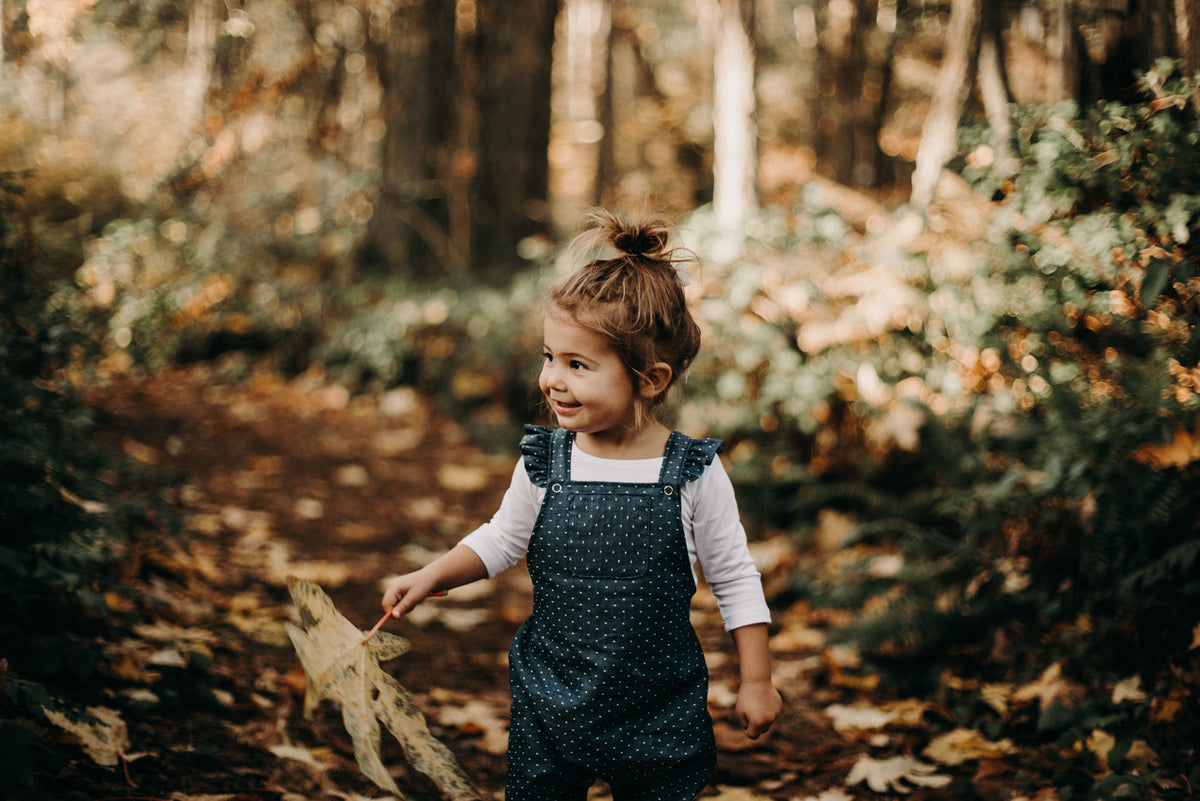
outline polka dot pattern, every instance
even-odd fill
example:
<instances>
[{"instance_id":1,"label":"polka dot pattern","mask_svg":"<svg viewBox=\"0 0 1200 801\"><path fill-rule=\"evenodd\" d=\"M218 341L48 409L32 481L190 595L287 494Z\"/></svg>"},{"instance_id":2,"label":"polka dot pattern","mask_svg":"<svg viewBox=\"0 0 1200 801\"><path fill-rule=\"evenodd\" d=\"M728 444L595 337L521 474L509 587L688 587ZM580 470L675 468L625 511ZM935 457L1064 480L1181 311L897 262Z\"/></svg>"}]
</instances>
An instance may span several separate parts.
<instances>
[{"instance_id":1,"label":"polka dot pattern","mask_svg":"<svg viewBox=\"0 0 1200 801\"><path fill-rule=\"evenodd\" d=\"M698 476L721 448L718 440L693 440L677 432L670 436L658 484L575 482L570 480L570 431L531 427L521 446L528 475L547 490L526 556L534 587L534 611L515 636L509 659L513 701L506 797L507 801L567 801L586 798L586 788L599 776L612 786L615 801L689 801L706 785L715 764L715 742L706 704L707 672L700 646L689 620L689 602L695 590L680 515L679 485Z\"/></svg>"}]
</instances>

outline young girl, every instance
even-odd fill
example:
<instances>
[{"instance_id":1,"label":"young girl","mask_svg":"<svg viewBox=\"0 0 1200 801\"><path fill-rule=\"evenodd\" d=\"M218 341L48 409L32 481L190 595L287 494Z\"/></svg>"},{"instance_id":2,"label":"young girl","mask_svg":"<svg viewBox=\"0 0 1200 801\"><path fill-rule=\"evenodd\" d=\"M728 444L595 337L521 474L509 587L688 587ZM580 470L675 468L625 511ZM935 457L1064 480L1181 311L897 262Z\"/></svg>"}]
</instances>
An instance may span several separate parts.
<instances>
[{"instance_id":1,"label":"young girl","mask_svg":"<svg viewBox=\"0 0 1200 801\"><path fill-rule=\"evenodd\" d=\"M688 614L698 560L736 645L741 683L735 712L745 733L754 739L771 727L782 702L772 683L767 642L769 614L739 519L732 486L717 457L722 443L712 439L693 440L662 425L653 413L698 352L700 332L688 309L665 226L655 221L626 221L599 211L577 245L611 244L617 256L590 260L553 290L543 321L545 359L538 383L560 428L527 427L512 482L495 517L426 567L388 581L381 604L397 618L432 594L497 574L526 557L534 589L533 612L516 634L510 653L510 680L513 694L505 801L576 801L599 776L609 784L617 801L690 801L706 786L715 765L715 740L706 705L707 668Z\"/></svg>"}]
</instances>

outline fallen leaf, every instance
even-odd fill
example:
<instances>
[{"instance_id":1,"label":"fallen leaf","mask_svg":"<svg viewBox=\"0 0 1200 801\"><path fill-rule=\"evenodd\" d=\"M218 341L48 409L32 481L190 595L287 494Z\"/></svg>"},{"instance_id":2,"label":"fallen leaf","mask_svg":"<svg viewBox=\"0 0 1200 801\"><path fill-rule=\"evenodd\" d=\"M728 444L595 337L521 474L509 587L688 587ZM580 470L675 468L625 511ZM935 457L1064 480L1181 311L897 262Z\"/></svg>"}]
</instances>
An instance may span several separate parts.
<instances>
[{"instance_id":1,"label":"fallen leaf","mask_svg":"<svg viewBox=\"0 0 1200 801\"><path fill-rule=\"evenodd\" d=\"M826 715L831 718L834 728L839 731L858 730L869 730L882 728L892 721L895 716L891 713L878 708L863 704L856 705L852 707L839 704L834 704L824 710Z\"/></svg>"},{"instance_id":2,"label":"fallen leaf","mask_svg":"<svg viewBox=\"0 0 1200 801\"><path fill-rule=\"evenodd\" d=\"M487 470L480 467L449 464L441 466L437 472L437 479L443 489L454 492L472 492L480 490L490 485L491 478Z\"/></svg>"},{"instance_id":3,"label":"fallen leaf","mask_svg":"<svg viewBox=\"0 0 1200 801\"><path fill-rule=\"evenodd\" d=\"M320 500L309 497L301 497L296 500L293 506L293 514L297 517L306 520L319 520L324 516L325 512L324 505Z\"/></svg>"},{"instance_id":4,"label":"fallen leaf","mask_svg":"<svg viewBox=\"0 0 1200 801\"><path fill-rule=\"evenodd\" d=\"M739 787L717 787L718 791L717 795L708 797L710 801L771 801L771 799L765 796L758 795L749 790Z\"/></svg>"},{"instance_id":5,"label":"fallen leaf","mask_svg":"<svg viewBox=\"0 0 1200 801\"><path fill-rule=\"evenodd\" d=\"M352 488L362 488L370 485L371 481L370 475L364 466L357 464L348 464L340 466L335 472L334 477L334 482L341 486Z\"/></svg>"},{"instance_id":6,"label":"fallen leaf","mask_svg":"<svg viewBox=\"0 0 1200 801\"><path fill-rule=\"evenodd\" d=\"M1039 699L1040 709L1045 711L1055 700L1068 706L1083 697L1084 691L1081 686L1063 678L1061 664L1057 662L1049 666L1038 679L1016 690L1011 697L1012 701L1021 702Z\"/></svg>"},{"instance_id":7,"label":"fallen leaf","mask_svg":"<svg viewBox=\"0 0 1200 801\"><path fill-rule=\"evenodd\" d=\"M981 698L986 704L1000 714L1005 716L1008 714L1009 700L1013 693L1014 689L1013 685L1008 683L991 683L983 685L980 691Z\"/></svg>"},{"instance_id":8,"label":"fallen leaf","mask_svg":"<svg viewBox=\"0 0 1200 801\"><path fill-rule=\"evenodd\" d=\"M102 707L88 707L85 713L95 719L91 722L73 719L58 711L43 707L43 711L46 717L52 724L74 736L79 740L85 752L99 766L115 766L123 759L128 761L130 757L125 753L130 744L126 725L117 711Z\"/></svg>"},{"instance_id":9,"label":"fallen leaf","mask_svg":"<svg viewBox=\"0 0 1200 801\"><path fill-rule=\"evenodd\" d=\"M281 759L289 759L303 763L319 770L324 770L329 766L320 760L315 752L302 746L283 744L278 744L269 747L269 751L275 756Z\"/></svg>"},{"instance_id":10,"label":"fallen leaf","mask_svg":"<svg viewBox=\"0 0 1200 801\"><path fill-rule=\"evenodd\" d=\"M1141 689L1141 676L1135 675L1115 684L1113 690L1111 699L1113 704L1119 704L1125 701L1141 702L1146 700L1147 696L1145 692Z\"/></svg>"},{"instance_id":11,"label":"fallen leaf","mask_svg":"<svg viewBox=\"0 0 1200 801\"><path fill-rule=\"evenodd\" d=\"M1150 763L1158 759L1158 754L1143 740L1134 740L1125 756L1125 770L1133 769L1137 772L1144 772Z\"/></svg>"},{"instance_id":12,"label":"fallen leaf","mask_svg":"<svg viewBox=\"0 0 1200 801\"><path fill-rule=\"evenodd\" d=\"M922 753L937 762L946 765L959 765L969 760L986 759L995 759L1013 752L1014 747L1012 741L1007 739L996 742L988 740L976 731L963 728L959 728L934 738Z\"/></svg>"},{"instance_id":13,"label":"fallen leaf","mask_svg":"<svg viewBox=\"0 0 1200 801\"><path fill-rule=\"evenodd\" d=\"M481 745L484 750L494 754L506 754L509 737L507 722L498 717L496 706L477 699L472 699L462 706L444 707L436 714L439 722L447 726L451 726L466 734L478 733L482 735Z\"/></svg>"},{"instance_id":14,"label":"fallen leaf","mask_svg":"<svg viewBox=\"0 0 1200 801\"><path fill-rule=\"evenodd\" d=\"M846 785L855 785L865 781L872 790L879 793L891 792L910 793L914 787L908 786L939 788L944 787L952 781L952 777L935 773L937 767L906 756L900 756L878 761L865 755L856 762L846 780Z\"/></svg>"},{"instance_id":15,"label":"fallen leaf","mask_svg":"<svg viewBox=\"0 0 1200 801\"><path fill-rule=\"evenodd\" d=\"M287 583L304 629L284 623L305 671L307 683L304 710L308 717L323 698L340 697L344 724L352 739L359 770L381 788L403 798L397 785L381 761L379 719L399 742L410 765L428 776L453 801L479 801L479 796L447 747L431 736L423 715L415 706L410 693L380 667L380 662L403 654L409 649L406 639L380 631L371 641L364 640L364 633L338 613L331 600L315 583L291 577Z\"/></svg>"},{"instance_id":16,"label":"fallen leaf","mask_svg":"<svg viewBox=\"0 0 1200 801\"><path fill-rule=\"evenodd\" d=\"M1102 765L1109 767L1108 758L1111 751L1115 745L1116 741L1114 736L1096 728L1089 736L1086 743L1087 750L1094 754Z\"/></svg>"},{"instance_id":17,"label":"fallen leaf","mask_svg":"<svg viewBox=\"0 0 1200 801\"><path fill-rule=\"evenodd\" d=\"M823 710L832 721L836 731L866 731L879 729L889 726L919 727L924 723L923 717L927 707L924 703L910 699L903 699L886 704L882 707L875 707L865 703L859 703L852 706L837 704L832 705Z\"/></svg>"},{"instance_id":18,"label":"fallen leaf","mask_svg":"<svg viewBox=\"0 0 1200 801\"><path fill-rule=\"evenodd\" d=\"M837 787L829 790L823 791L818 796L807 796L802 801L853 801L853 797Z\"/></svg>"}]
</instances>

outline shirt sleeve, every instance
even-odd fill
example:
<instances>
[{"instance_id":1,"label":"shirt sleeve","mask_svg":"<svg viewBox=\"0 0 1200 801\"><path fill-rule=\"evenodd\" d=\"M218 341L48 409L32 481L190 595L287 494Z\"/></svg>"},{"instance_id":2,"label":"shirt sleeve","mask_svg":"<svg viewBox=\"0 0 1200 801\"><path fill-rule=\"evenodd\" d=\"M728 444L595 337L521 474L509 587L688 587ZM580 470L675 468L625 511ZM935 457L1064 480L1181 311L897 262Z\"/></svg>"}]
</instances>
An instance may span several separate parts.
<instances>
[{"instance_id":1,"label":"shirt sleeve","mask_svg":"<svg viewBox=\"0 0 1200 801\"><path fill-rule=\"evenodd\" d=\"M690 533L689 544L716 599L726 630L770 621L770 611L766 603L760 574L749 550L746 533L740 521L733 485L719 459L715 459L698 480L685 485L683 497L685 530Z\"/></svg>"},{"instance_id":2,"label":"shirt sleeve","mask_svg":"<svg viewBox=\"0 0 1200 801\"><path fill-rule=\"evenodd\" d=\"M509 486L496 513L490 521L482 525L459 542L478 554L487 569L489 578L494 577L515 564L525 555L540 508L544 492L530 481L522 461L518 460Z\"/></svg>"}]
</instances>

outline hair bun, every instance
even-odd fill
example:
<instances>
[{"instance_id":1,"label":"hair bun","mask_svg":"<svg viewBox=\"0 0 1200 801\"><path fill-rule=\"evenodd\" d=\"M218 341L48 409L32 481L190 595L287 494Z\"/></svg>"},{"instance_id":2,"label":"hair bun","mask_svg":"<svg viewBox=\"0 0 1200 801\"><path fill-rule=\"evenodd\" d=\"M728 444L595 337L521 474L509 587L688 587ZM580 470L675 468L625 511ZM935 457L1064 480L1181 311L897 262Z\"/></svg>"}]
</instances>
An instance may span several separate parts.
<instances>
[{"instance_id":1,"label":"hair bun","mask_svg":"<svg viewBox=\"0 0 1200 801\"><path fill-rule=\"evenodd\" d=\"M611 242L616 249L625 254L632 256L648 256L657 257L662 255L666 248L667 238L665 231L656 231L644 226L632 226L629 228L615 232Z\"/></svg>"}]
</instances>

